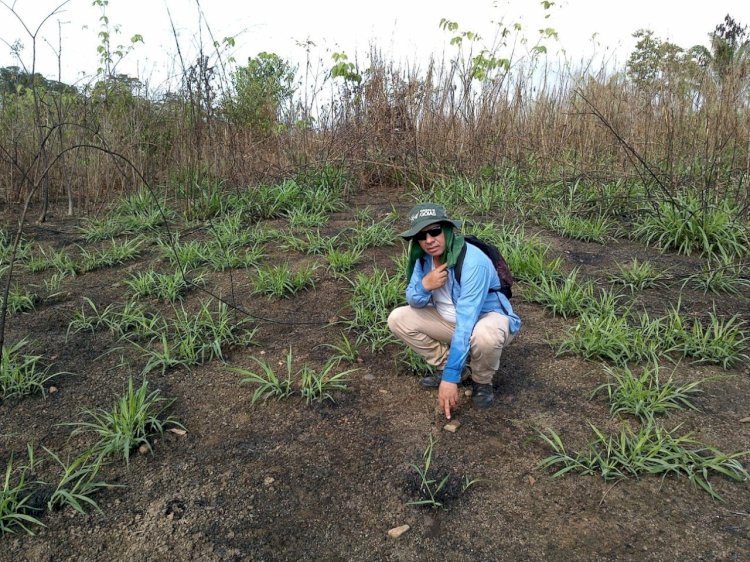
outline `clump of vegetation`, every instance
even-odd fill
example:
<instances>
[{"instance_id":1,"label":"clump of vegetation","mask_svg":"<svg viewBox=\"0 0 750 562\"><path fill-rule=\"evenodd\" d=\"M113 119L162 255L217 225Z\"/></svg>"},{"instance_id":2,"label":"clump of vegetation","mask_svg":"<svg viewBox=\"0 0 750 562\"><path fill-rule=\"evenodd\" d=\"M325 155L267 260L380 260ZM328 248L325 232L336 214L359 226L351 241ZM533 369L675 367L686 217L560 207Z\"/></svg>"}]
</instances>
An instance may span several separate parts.
<instances>
[{"instance_id":1,"label":"clump of vegetation","mask_svg":"<svg viewBox=\"0 0 750 562\"><path fill-rule=\"evenodd\" d=\"M12 314L18 314L30 312L35 309L35 303L39 301L39 297L35 294L16 285L9 290L7 302L7 310ZM0 296L0 308L3 304L3 300Z\"/></svg>"},{"instance_id":2,"label":"clump of vegetation","mask_svg":"<svg viewBox=\"0 0 750 562\"><path fill-rule=\"evenodd\" d=\"M556 276L551 276L545 272L541 272L536 279L529 281L524 291L524 297L531 302L536 302L541 304L552 313L566 318L570 316L577 316L589 309L594 298L594 285L592 281L588 280L583 281L578 278L579 269L575 268L565 278L561 279Z\"/></svg>"},{"instance_id":3,"label":"clump of vegetation","mask_svg":"<svg viewBox=\"0 0 750 562\"><path fill-rule=\"evenodd\" d=\"M382 350L387 344L395 341L387 325L387 319L390 313L395 307L404 303L404 277L391 277L386 270L375 269L369 276L359 272L354 280L348 280L352 287L352 295L349 301L352 311L353 317L345 321L350 330L358 331L357 344L368 344L372 351Z\"/></svg>"},{"instance_id":4,"label":"clump of vegetation","mask_svg":"<svg viewBox=\"0 0 750 562\"><path fill-rule=\"evenodd\" d=\"M336 278L340 278L351 271L360 261L362 256L362 250L356 247L349 249L330 249L324 258L328 264L328 271Z\"/></svg>"},{"instance_id":5,"label":"clump of vegetation","mask_svg":"<svg viewBox=\"0 0 750 562\"><path fill-rule=\"evenodd\" d=\"M2 359L0 361L0 398L7 399L15 397L20 397L36 393L44 394L44 384L63 373L49 373L50 367L42 367L40 363L41 356L24 354L23 349L29 342L24 339L9 347L3 347Z\"/></svg>"},{"instance_id":6,"label":"clump of vegetation","mask_svg":"<svg viewBox=\"0 0 750 562\"><path fill-rule=\"evenodd\" d=\"M538 469L558 468L551 476L558 477L571 472L594 475L599 474L606 480L637 477L643 474L685 476L692 483L709 493L714 499L721 499L709 480L710 475L723 475L735 481L746 481L750 476L739 459L747 457L750 451L745 451L727 454L694 440L689 434L676 437L671 432L651 421L635 431L626 426L617 435L606 437L596 426L590 425L595 434L595 440L579 452L568 452L559 435L552 428L539 435L554 453L539 462Z\"/></svg>"},{"instance_id":7,"label":"clump of vegetation","mask_svg":"<svg viewBox=\"0 0 750 562\"><path fill-rule=\"evenodd\" d=\"M637 258L633 258L628 264L617 264L618 272L614 273L609 276L609 282L621 285L627 290L631 292L635 292L651 288L657 288L662 286L662 281L666 276L664 273L659 271L648 261L640 262Z\"/></svg>"},{"instance_id":8,"label":"clump of vegetation","mask_svg":"<svg viewBox=\"0 0 750 562\"><path fill-rule=\"evenodd\" d=\"M287 263L278 265L271 265L260 267L257 271L257 277L254 283L254 294L266 295L270 297L287 298L297 294L301 291L314 287L315 283L315 273L317 265L306 265L299 268L293 272Z\"/></svg>"},{"instance_id":9,"label":"clump of vegetation","mask_svg":"<svg viewBox=\"0 0 750 562\"><path fill-rule=\"evenodd\" d=\"M80 268L82 272L87 272L103 268L121 264L134 259L140 255L140 249L144 242L144 238L135 238L120 242L112 240L109 248L103 248L93 252L89 252L84 249L81 250L81 263Z\"/></svg>"},{"instance_id":10,"label":"clump of vegetation","mask_svg":"<svg viewBox=\"0 0 750 562\"><path fill-rule=\"evenodd\" d=\"M291 346L286 356L286 374L283 378L276 374L275 369L264 359L251 358L261 367L259 371L237 368L230 369L242 375L241 384L258 384L253 394L251 403L254 404L260 399L266 400L270 398L282 399L291 396L298 391L308 404L315 401L334 401L332 393L338 390L345 390L347 381L357 369L350 369L337 373L333 373L334 368L341 362L338 358L327 362L321 370L316 370L306 364L295 372L293 368L293 354ZM298 390L295 389L295 380L298 381Z\"/></svg>"},{"instance_id":11,"label":"clump of vegetation","mask_svg":"<svg viewBox=\"0 0 750 562\"><path fill-rule=\"evenodd\" d=\"M407 373L414 374L421 376L425 376L436 372L437 368L427 363L423 357L415 352L409 346L404 346L400 352L395 357L396 362L404 368Z\"/></svg>"},{"instance_id":12,"label":"clump of vegetation","mask_svg":"<svg viewBox=\"0 0 750 562\"><path fill-rule=\"evenodd\" d=\"M161 435L169 427L185 428L171 416L163 418L163 414L172 402L161 397L158 390L149 391L148 382L145 378L137 390L130 376L126 392L115 403L111 410L87 410L83 413L91 420L70 424L75 427L74 433L94 433L98 438L91 450L98 458L105 459L112 457L123 458L128 465L132 451L143 445L152 451L150 441L154 436Z\"/></svg>"},{"instance_id":13,"label":"clump of vegetation","mask_svg":"<svg viewBox=\"0 0 750 562\"><path fill-rule=\"evenodd\" d=\"M660 202L655 212L644 212L634 227L633 235L648 244L663 250L673 250L680 254L689 255L696 252L703 256L722 256L743 257L747 255L750 245L747 230L738 219L738 211L729 200L723 200L716 204L707 204L693 193L677 194L673 200Z\"/></svg>"},{"instance_id":14,"label":"clump of vegetation","mask_svg":"<svg viewBox=\"0 0 750 562\"><path fill-rule=\"evenodd\" d=\"M396 238L396 234L393 227L394 220L390 217L388 217L378 222L373 222L369 224L362 224L352 229L350 236L350 242L352 247L362 250L373 247L387 246L394 245Z\"/></svg>"},{"instance_id":15,"label":"clump of vegetation","mask_svg":"<svg viewBox=\"0 0 750 562\"><path fill-rule=\"evenodd\" d=\"M300 237L289 234L283 237L282 247L286 249L290 249L312 255L322 255L330 252L335 248L337 236L331 237L322 236L318 230L313 231L308 231L304 233L304 237Z\"/></svg>"},{"instance_id":16,"label":"clump of vegetation","mask_svg":"<svg viewBox=\"0 0 750 562\"><path fill-rule=\"evenodd\" d=\"M134 344L143 354L147 360L142 372L147 373L158 368L163 372L172 367L181 366L187 367L203 364L214 359L224 360L225 351L232 346L247 346L252 344L257 329L248 329L249 318L238 320L230 316L227 304L219 301L214 311L212 299L201 303L197 312L190 312L181 307L175 310L175 317L167 323L167 328L155 336L150 346L143 346L135 342Z\"/></svg>"},{"instance_id":17,"label":"clump of vegetation","mask_svg":"<svg viewBox=\"0 0 750 562\"><path fill-rule=\"evenodd\" d=\"M183 299L184 295L193 287L205 284L206 274L200 274L188 278L183 271L178 270L170 274L160 273L153 270L134 274L129 278L124 280L124 284L130 288L134 298L154 297L172 303Z\"/></svg>"},{"instance_id":18,"label":"clump of vegetation","mask_svg":"<svg viewBox=\"0 0 750 562\"><path fill-rule=\"evenodd\" d=\"M615 234L615 227L611 219L605 216L597 216L593 217L579 216L568 209L564 209L559 211L547 221L548 226L565 237L580 240L587 242L594 242L603 244Z\"/></svg>"},{"instance_id":19,"label":"clump of vegetation","mask_svg":"<svg viewBox=\"0 0 750 562\"><path fill-rule=\"evenodd\" d=\"M29 503L32 496L32 476L34 472L34 456L32 447L28 447L28 454L29 460L27 464L20 465L14 465L14 457L12 453L5 467L2 489L0 487L0 537L21 530L33 535L32 526L44 526L38 518L29 514Z\"/></svg>"},{"instance_id":20,"label":"clump of vegetation","mask_svg":"<svg viewBox=\"0 0 750 562\"><path fill-rule=\"evenodd\" d=\"M750 279L748 279L748 272L731 258L724 257L710 258L702 264L700 272L691 275L685 279L682 286L688 285L698 290L702 290L704 294L712 293L717 294L725 293L729 294L740 295L743 289L750 287Z\"/></svg>"},{"instance_id":21,"label":"clump of vegetation","mask_svg":"<svg viewBox=\"0 0 750 562\"><path fill-rule=\"evenodd\" d=\"M324 343L317 346L327 348L336 353L329 359L329 363L338 365L342 362L355 363L359 357L359 353L355 344L348 338L346 334L342 332L338 344L332 344Z\"/></svg>"},{"instance_id":22,"label":"clump of vegetation","mask_svg":"<svg viewBox=\"0 0 750 562\"><path fill-rule=\"evenodd\" d=\"M634 416L643 422L652 421L656 416L660 416L674 410L685 409L697 409L693 403L692 398L700 392L699 387L703 381L695 381L682 385L675 384L671 375L665 382L660 379L660 368L658 363L653 363L643 368L641 374L637 375L627 366L621 368L605 367L605 371L611 381L601 385L594 390L593 395L605 391L610 403L610 412L613 416L625 414Z\"/></svg>"}]
</instances>

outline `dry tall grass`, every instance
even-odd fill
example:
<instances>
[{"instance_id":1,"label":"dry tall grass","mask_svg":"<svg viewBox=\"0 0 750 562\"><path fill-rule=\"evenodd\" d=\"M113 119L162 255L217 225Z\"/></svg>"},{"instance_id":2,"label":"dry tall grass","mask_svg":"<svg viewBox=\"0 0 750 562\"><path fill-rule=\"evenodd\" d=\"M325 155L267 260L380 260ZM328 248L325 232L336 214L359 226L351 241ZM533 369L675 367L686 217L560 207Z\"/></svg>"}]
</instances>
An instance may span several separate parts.
<instances>
[{"instance_id":1,"label":"dry tall grass","mask_svg":"<svg viewBox=\"0 0 750 562\"><path fill-rule=\"evenodd\" d=\"M484 81L471 80L458 63L433 60L424 69L397 66L372 48L360 84L323 80L331 95L299 99L271 133L236 125L221 116L220 95L211 81L185 74L182 91L155 99L138 95L116 83L114 88L75 95L41 91L43 129L50 154L57 157L48 170L53 198L63 199L69 191L76 211L91 211L140 186L140 173L152 184L179 189L180 184L205 174L223 180L229 186L243 188L256 182L278 180L301 168L332 164L346 168L364 189L413 181L421 184L444 175L496 178L511 167L523 181L554 181L586 178L596 181L634 179L670 191L687 185L705 193L729 191L746 204L750 153L750 118L747 76L740 71L718 78L709 67L688 82L667 76L645 87L628 78L624 70L592 72L568 65L555 66L533 58ZM19 202L45 172L38 144L31 91L22 96L3 94L0 100L0 195L6 203Z\"/></svg>"}]
</instances>

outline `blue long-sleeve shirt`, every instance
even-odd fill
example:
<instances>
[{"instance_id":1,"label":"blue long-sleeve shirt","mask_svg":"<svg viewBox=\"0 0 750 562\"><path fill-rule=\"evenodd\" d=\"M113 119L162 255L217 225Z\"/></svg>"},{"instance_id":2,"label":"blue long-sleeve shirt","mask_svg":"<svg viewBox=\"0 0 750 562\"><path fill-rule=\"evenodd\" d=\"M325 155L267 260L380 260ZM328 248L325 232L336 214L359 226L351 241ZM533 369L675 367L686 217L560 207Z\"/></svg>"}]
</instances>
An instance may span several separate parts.
<instances>
[{"instance_id":1,"label":"blue long-sleeve shirt","mask_svg":"<svg viewBox=\"0 0 750 562\"><path fill-rule=\"evenodd\" d=\"M478 247L466 243L466 252L462 268L460 285L455 279L454 268L448 268L448 282L452 301L456 308L456 326L451 341L448 359L443 371L443 381L458 383L470 352L470 337L481 314L493 311L508 316L511 335L520 331L521 323L520 317L513 312L512 306L506 296L499 292L489 290L500 288L501 282L491 261ZM433 268L432 256L426 255L423 259L417 260L409 283L406 289L406 298L409 305L419 309L432 304L432 292L425 289L421 281Z\"/></svg>"}]
</instances>

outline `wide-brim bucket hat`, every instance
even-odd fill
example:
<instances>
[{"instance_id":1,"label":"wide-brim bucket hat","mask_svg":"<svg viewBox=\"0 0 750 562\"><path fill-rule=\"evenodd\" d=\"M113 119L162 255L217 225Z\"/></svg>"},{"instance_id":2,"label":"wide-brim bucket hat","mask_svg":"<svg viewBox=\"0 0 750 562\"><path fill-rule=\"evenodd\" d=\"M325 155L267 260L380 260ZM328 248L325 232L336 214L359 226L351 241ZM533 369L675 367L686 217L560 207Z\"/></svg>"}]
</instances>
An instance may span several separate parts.
<instances>
[{"instance_id":1,"label":"wide-brim bucket hat","mask_svg":"<svg viewBox=\"0 0 750 562\"><path fill-rule=\"evenodd\" d=\"M403 238L410 239L427 226L438 223L448 223L452 225L456 228L460 228L463 223L462 221L450 219L447 215L445 208L441 205L430 203L423 203L415 206L409 211L408 216L410 228L399 235Z\"/></svg>"}]
</instances>

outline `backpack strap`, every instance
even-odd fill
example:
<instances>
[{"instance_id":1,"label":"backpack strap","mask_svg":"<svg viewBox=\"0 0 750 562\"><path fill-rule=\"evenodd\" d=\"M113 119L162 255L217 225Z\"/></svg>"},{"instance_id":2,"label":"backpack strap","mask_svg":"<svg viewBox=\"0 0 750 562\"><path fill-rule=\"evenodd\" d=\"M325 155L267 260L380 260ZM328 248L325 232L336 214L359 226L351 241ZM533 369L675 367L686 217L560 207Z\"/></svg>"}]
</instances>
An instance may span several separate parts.
<instances>
[{"instance_id":1,"label":"backpack strap","mask_svg":"<svg viewBox=\"0 0 750 562\"><path fill-rule=\"evenodd\" d=\"M456 282L460 285L461 281L461 274L464 261L467 249L467 243L465 242L462 248L459 253L456 263L454 267L454 274Z\"/></svg>"}]
</instances>

